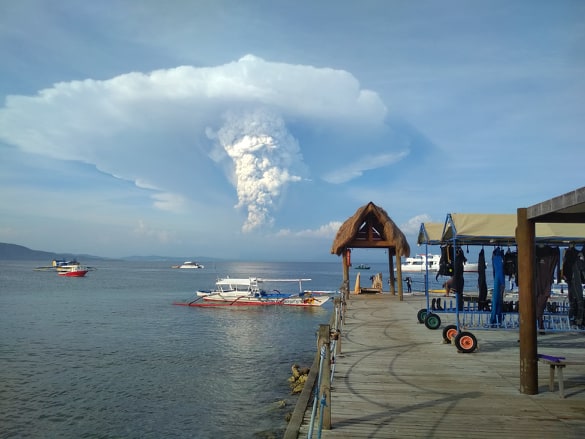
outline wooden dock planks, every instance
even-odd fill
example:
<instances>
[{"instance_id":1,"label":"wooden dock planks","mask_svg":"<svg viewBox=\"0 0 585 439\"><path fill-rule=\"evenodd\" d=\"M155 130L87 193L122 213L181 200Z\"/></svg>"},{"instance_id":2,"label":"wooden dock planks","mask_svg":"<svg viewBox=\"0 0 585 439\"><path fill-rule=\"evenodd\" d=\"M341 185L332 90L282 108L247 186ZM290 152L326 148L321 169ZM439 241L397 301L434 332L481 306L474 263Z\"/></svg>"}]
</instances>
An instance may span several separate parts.
<instances>
[{"instance_id":1,"label":"wooden dock planks","mask_svg":"<svg viewBox=\"0 0 585 439\"><path fill-rule=\"evenodd\" d=\"M332 385L331 407L332 430L323 430L322 438L484 438L585 437L585 369L567 369L565 376L565 400L548 390L548 366L539 368L539 394L530 396L519 393L519 354L518 331L472 331L478 339L479 351L471 354L458 353L453 345L442 343L442 329L433 331L418 323L416 312L425 305L423 296L405 296L403 301L386 293L373 296L351 296L341 334L342 353L337 357ZM539 349L549 352L580 353L585 346L585 338L582 334L558 333L539 337ZM298 437L307 438L310 408L305 413ZM442 316L443 324L452 323L452 316Z\"/></svg>"}]
</instances>

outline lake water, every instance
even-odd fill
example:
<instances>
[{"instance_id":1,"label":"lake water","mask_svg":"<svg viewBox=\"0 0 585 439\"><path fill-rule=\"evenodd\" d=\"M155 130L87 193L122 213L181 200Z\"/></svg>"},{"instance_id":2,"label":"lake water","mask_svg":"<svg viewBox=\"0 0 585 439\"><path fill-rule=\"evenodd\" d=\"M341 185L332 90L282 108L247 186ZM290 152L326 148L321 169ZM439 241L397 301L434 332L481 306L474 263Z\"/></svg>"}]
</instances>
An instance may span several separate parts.
<instances>
[{"instance_id":1,"label":"lake water","mask_svg":"<svg viewBox=\"0 0 585 439\"><path fill-rule=\"evenodd\" d=\"M328 322L332 309L331 303L316 309L285 307L192 308L173 306L172 302L193 299L195 290L210 288L218 276L303 277L314 279L302 285L308 289L338 290L341 282L341 263L214 263L201 270L172 270L169 263L96 262L96 269L83 278L63 278L52 272L39 272L32 269L50 261L12 262L1 261L0 271L0 437L119 438L197 438L281 436L286 427L285 415L293 410L297 398L291 395L288 385L292 364L310 365L315 353L316 332L320 324ZM279 401L286 401L286 407L280 408Z\"/></svg>"},{"instance_id":2,"label":"lake water","mask_svg":"<svg viewBox=\"0 0 585 439\"><path fill-rule=\"evenodd\" d=\"M287 380L291 375L292 363L310 367L316 350L316 333L319 325L328 322L333 308L332 302L320 308L271 307L194 308L174 306L173 301L193 300L195 289L211 289L217 277L312 278L302 286L314 290L337 290L342 282L341 262L328 263L260 263L220 262L207 264L204 270L175 270L166 262L149 263L105 261L95 262L96 269L83 278L66 278L33 269L50 261L0 262L0 437L89 438L225 438L281 437L286 427L285 416L294 409L297 397L291 395ZM385 264L372 264L371 270L362 271L362 285L369 285L368 275L388 272ZM413 289L422 290L421 275L413 275ZM357 270L351 269L352 285Z\"/></svg>"}]
</instances>

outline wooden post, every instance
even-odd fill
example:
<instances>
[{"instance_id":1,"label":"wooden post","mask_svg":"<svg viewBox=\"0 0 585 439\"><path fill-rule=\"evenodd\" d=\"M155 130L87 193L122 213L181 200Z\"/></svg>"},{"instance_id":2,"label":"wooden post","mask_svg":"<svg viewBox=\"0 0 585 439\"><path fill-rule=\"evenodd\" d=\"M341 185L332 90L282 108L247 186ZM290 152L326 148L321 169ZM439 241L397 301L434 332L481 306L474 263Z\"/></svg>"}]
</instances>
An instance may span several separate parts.
<instances>
[{"instance_id":1,"label":"wooden post","mask_svg":"<svg viewBox=\"0 0 585 439\"><path fill-rule=\"evenodd\" d=\"M518 278L519 300L520 376L520 391L525 394L533 395L538 393L538 373L535 298L535 278L534 274L535 258L535 223L527 219L527 208L518 208L517 213L517 220L516 239L518 247Z\"/></svg>"},{"instance_id":2,"label":"wooden post","mask_svg":"<svg viewBox=\"0 0 585 439\"><path fill-rule=\"evenodd\" d=\"M341 328L343 323L342 318L343 320L343 300L337 296L334 300L337 317L337 326L334 328L336 332L337 337L335 355L341 354Z\"/></svg>"},{"instance_id":3,"label":"wooden post","mask_svg":"<svg viewBox=\"0 0 585 439\"><path fill-rule=\"evenodd\" d=\"M397 276L398 284L399 300L403 302L403 284L402 280L401 263L401 254L399 250L397 250L396 253L396 259L397 263L396 264Z\"/></svg>"},{"instance_id":4,"label":"wooden post","mask_svg":"<svg viewBox=\"0 0 585 439\"><path fill-rule=\"evenodd\" d=\"M321 380L321 388L316 390L319 392L319 407L321 407L321 400L324 391L326 398L326 405L319 411L320 421L323 429L327 430L331 430L331 404L330 391L331 383L330 376L331 372L330 335L330 325L321 324L319 330L319 351L321 346L325 346L326 351L322 373Z\"/></svg>"},{"instance_id":5,"label":"wooden post","mask_svg":"<svg viewBox=\"0 0 585 439\"><path fill-rule=\"evenodd\" d=\"M343 277L343 284L348 286L347 287L349 292L349 267L347 255L348 248L344 248L342 252L342 257Z\"/></svg>"},{"instance_id":6,"label":"wooden post","mask_svg":"<svg viewBox=\"0 0 585 439\"><path fill-rule=\"evenodd\" d=\"M388 254L389 262L388 260L389 268L389 285L391 294L394 295L396 294L395 287L395 278L394 273L392 248L388 248Z\"/></svg>"}]
</instances>

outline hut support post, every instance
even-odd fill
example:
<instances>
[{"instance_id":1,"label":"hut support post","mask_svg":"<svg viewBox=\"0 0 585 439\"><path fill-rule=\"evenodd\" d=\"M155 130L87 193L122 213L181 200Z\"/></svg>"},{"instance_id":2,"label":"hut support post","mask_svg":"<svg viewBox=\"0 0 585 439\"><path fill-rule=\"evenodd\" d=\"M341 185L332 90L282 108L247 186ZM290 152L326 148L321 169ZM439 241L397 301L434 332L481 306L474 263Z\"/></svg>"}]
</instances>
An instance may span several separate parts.
<instances>
[{"instance_id":1,"label":"hut support post","mask_svg":"<svg viewBox=\"0 0 585 439\"><path fill-rule=\"evenodd\" d=\"M389 276L389 283L390 291L392 295L396 295L395 284L395 279L393 263L393 257L392 250L390 247L388 250L388 254Z\"/></svg>"},{"instance_id":2,"label":"hut support post","mask_svg":"<svg viewBox=\"0 0 585 439\"><path fill-rule=\"evenodd\" d=\"M399 249L397 249L396 252L396 264L397 274L398 284L399 300L403 302L403 284L402 280L401 263L401 253Z\"/></svg>"},{"instance_id":3,"label":"hut support post","mask_svg":"<svg viewBox=\"0 0 585 439\"><path fill-rule=\"evenodd\" d=\"M518 275L519 297L519 319L520 326L519 330L520 346L520 391L525 394L533 395L538 393L538 375L537 352L536 321L534 292L535 288L534 268L535 258L535 222L527 220L527 208L518 208L517 213L517 221L516 238L518 246Z\"/></svg>"},{"instance_id":4,"label":"hut support post","mask_svg":"<svg viewBox=\"0 0 585 439\"><path fill-rule=\"evenodd\" d=\"M348 250L350 249L345 248L342 254L342 258L343 280L343 285L348 287L347 288L347 292L348 294L350 289L349 276L349 263L347 255Z\"/></svg>"}]
</instances>

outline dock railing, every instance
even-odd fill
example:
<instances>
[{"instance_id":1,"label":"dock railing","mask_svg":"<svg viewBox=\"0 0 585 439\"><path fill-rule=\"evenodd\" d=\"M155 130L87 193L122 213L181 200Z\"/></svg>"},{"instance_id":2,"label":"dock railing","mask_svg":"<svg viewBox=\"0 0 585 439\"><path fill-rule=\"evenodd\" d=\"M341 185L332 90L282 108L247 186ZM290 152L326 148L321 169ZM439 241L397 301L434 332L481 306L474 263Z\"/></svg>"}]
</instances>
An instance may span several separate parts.
<instances>
[{"instance_id":1,"label":"dock railing","mask_svg":"<svg viewBox=\"0 0 585 439\"><path fill-rule=\"evenodd\" d=\"M297 439L307 408L312 407L308 438L312 438L313 430L331 430L331 387L335 366L335 357L341 353L341 333L346 305L346 295L342 286L340 296L334 299L334 309L328 324L320 324L317 336L317 350L307 378L285 432L284 439Z\"/></svg>"}]
</instances>

